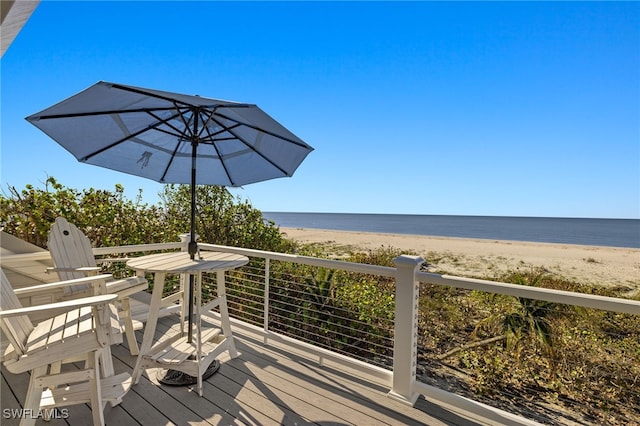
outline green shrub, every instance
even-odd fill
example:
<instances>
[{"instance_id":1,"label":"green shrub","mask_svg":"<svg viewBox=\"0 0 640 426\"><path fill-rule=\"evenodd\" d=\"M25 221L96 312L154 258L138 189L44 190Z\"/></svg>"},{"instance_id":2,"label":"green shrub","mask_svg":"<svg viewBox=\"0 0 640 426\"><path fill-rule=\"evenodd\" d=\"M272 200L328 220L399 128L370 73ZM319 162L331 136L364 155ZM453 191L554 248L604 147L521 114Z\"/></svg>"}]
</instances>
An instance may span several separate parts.
<instances>
[{"instance_id":1,"label":"green shrub","mask_svg":"<svg viewBox=\"0 0 640 426\"><path fill-rule=\"evenodd\" d=\"M22 191L12 187L8 188L8 196L0 195L0 218L4 231L45 249L50 228L56 217L62 216L82 230L96 247L180 241L179 235L188 232L190 224L190 189L188 185L169 185L164 187L161 204L155 205L143 204L141 190L135 201L125 198L123 185L116 184L113 191L92 188L79 190L64 186L52 177L48 177L43 188L27 185ZM254 208L246 201L236 199L224 188L216 186L198 186L197 221L196 233L201 236L200 241L275 251L292 251L293 243L283 237L274 223L265 221L260 211Z\"/></svg>"},{"instance_id":2,"label":"green shrub","mask_svg":"<svg viewBox=\"0 0 640 426\"><path fill-rule=\"evenodd\" d=\"M252 207L250 203L234 197L226 188L219 186L212 186L198 185L196 189L196 231L201 241L214 244L240 247L279 252L289 252L293 250L293 243L283 237L278 228L272 221L266 221L259 210ZM165 221L169 229L181 230L178 234L188 232L190 224L190 210L191 196L190 185L166 185L161 196L162 204L166 214Z\"/></svg>"},{"instance_id":3,"label":"green shrub","mask_svg":"<svg viewBox=\"0 0 640 426\"><path fill-rule=\"evenodd\" d=\"M43 188L37 188L28 184L22 191L10 186L8 196L0 195L0 219L4 231L45 249L50 228L56 217L61 216L78 226L96 246L107 246L150 243L168 241L171 235L167 235L167 230L163 223L164 214L160 207L142 203L141 191L135 201L127 199L124 195L124 189L120 184L115 185L114 191L91 189L78 190L61 185L54 177L48 177Z\"/></svg>"}]
</instances>

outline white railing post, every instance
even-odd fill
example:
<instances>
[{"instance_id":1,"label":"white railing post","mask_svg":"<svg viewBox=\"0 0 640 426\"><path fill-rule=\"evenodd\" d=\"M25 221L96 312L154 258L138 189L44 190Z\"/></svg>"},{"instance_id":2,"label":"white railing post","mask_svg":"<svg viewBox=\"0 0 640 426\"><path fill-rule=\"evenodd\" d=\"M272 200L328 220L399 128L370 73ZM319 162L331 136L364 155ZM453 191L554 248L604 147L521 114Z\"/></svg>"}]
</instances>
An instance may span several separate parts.
<instances>
[{"instance_id":1,"label":"white railing post","mask_svg":"<svg viewBox=\"0 0 640 426\"><path fill-rule=\"evenodd\" d=\"M396 267L396 287L394 335L393 373L392 388L388 395L413 406L420 395L412 390L416 377L417 357L418 319L419 283L414 276L424 261L422 257L402 255L393 260Z\"/></svg>"}]
</instances>

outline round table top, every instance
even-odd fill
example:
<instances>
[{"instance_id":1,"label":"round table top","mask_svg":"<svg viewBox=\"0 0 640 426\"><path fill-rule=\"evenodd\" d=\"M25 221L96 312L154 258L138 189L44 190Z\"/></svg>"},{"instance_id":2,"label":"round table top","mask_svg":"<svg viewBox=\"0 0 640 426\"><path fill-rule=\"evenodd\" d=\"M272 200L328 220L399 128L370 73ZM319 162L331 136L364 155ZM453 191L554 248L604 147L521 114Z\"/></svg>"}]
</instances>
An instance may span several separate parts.
<instances>
[{"instance_id":1,"label":"round table top","mask_svg":"<svg viewBox=\"0 0 640 426\"><path fill-rule=\"evenodd\" d=\"M241 255L230 253L206 251L202 251L192 260L187 252L176 252L155 254L134 258L126 262L127 266L133 269L149 272L186 273L211 272L233 269L244 265L248 263L248 257Z\"/></svg>"}]
</instances>

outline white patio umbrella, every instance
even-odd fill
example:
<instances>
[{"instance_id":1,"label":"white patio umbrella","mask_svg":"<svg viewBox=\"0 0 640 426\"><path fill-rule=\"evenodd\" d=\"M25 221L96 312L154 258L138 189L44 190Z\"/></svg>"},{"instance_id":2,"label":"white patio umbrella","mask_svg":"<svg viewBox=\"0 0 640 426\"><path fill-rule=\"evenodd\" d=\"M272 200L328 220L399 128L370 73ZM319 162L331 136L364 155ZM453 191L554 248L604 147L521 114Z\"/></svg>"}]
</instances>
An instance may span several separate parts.
<instances>
[{"instance_id":1,"label":"white patio umbrella","mask_svg":"<svg viewBox=\"0 0 640 426\"><path fill-rule=\"evenodd\" d=\"M291 176L304 159L313 149L255 105L142 88L107 82L99 82L85 90L31 116L25 118L61 145L82 162L148 178L163 183L191 184L191 214L189 252L192 260L197 252L197 244L195 239L196 185L203 184L235 187L281 177ZM189 303L189 330L192 323L192 307ZM190 282L190 294L193 294L193 276Z\"/></svg>"}]
</instances>

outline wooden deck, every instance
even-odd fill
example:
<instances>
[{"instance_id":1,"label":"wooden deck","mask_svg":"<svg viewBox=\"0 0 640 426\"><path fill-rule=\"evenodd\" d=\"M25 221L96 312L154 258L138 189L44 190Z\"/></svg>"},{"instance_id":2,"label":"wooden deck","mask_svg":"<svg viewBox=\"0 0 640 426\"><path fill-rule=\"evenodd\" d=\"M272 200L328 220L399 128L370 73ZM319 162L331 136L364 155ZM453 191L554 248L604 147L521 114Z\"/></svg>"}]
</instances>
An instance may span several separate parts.
<instances>
[{"instance_id":1,"label":"wooden deck","mask_svg":"<svg viewBox=\"0 0 640 426\"><path fill-rule=\"evenodd\" d=\"M171 387L158 384L155 370L147 370L138 384L133 386L120 405L106 408L105 417L107 425L228 425L232 424L261 425L466 425L478 424L421 398L414 408L385 396L388 388L374 379L357 372L348 371L331 366L323 366L303 356L294 354L285 347L274 345L264 346L259 338L235 333L240 356L231 360L226 353L220 358L222 364L220 370L204 383L204 397L198 397L197 392L187 387ZM27 376L10 374L3 367L1 395L2 415L0 425L18 425L18 420L11 418L10 409L18 409L26 394ZM85 425L91 423L90 408L85 405L68 407L67 419L55 419L47 423L39 419L37 424L50 425ZM132 371L135 361L124 344L112 347L116 372ZM157 332L162 334L174 321L174 315L160 319ZM142 332L137 332L138 341L142 339Z\"/></svg>"}]
</instances>

